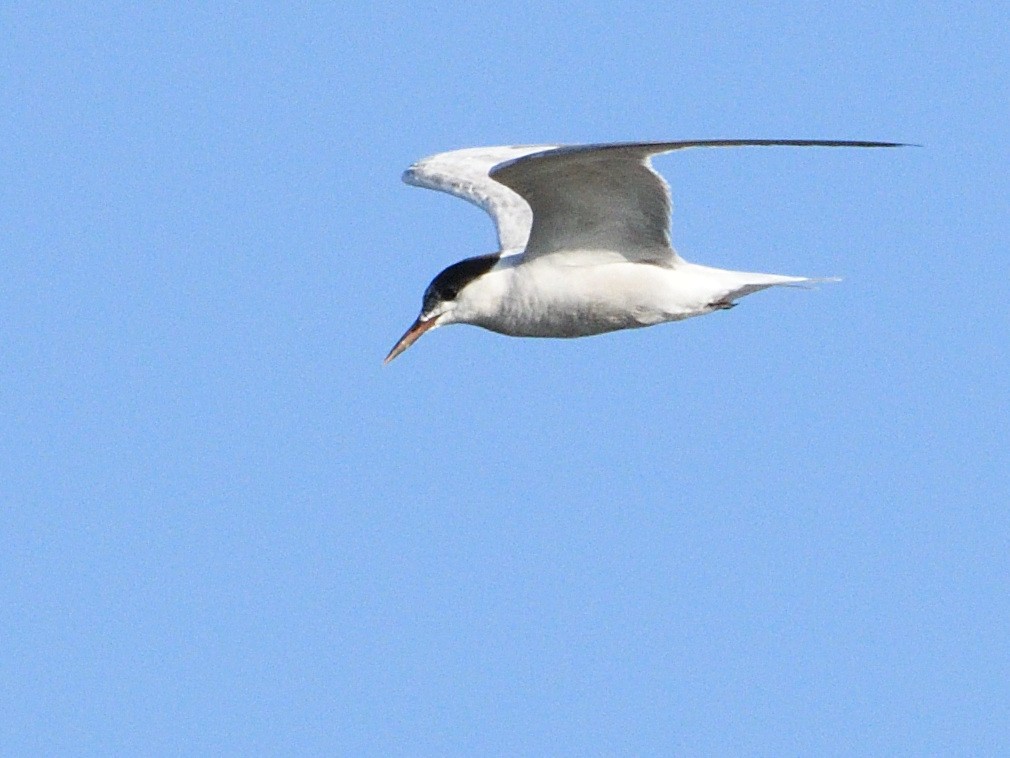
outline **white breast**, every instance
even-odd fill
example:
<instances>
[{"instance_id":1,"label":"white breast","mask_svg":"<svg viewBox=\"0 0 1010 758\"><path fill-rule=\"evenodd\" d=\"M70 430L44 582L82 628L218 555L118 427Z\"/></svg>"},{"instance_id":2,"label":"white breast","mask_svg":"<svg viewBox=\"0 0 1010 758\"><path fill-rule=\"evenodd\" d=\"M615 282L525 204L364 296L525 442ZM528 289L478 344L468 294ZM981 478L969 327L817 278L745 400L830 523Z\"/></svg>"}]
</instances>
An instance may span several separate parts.
<instances>
[{"instance_id":1,"label":"white breast","mask_svg":"<svg viewBox=\"0 0 1010 758\"><path fill-rule=\"evenodd\" d=\"M565 254L562 263L555 263L550 256L514 265L508 261L488 277L484 287L469 294L466 320L493 331L514 336L549 337L576 337L651 325L710 312L714 283L694 275L691 265L675 269L661 265L633 263L615 256L613 261L578 265L578 256L570 252ZM593 252L592 258L597 261L600 254Z\"/></svg>"}]
</instances>

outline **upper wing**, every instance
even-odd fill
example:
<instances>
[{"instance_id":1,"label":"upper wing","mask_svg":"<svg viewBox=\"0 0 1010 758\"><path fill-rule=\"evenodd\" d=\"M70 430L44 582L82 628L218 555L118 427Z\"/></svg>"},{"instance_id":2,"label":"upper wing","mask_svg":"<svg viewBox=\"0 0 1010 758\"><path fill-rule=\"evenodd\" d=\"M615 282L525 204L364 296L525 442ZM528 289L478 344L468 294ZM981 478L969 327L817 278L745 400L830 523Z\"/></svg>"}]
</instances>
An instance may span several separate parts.
<instances>
[{"instance_id":1,"label":"upper wing","mask_svg":"<svg viewBox=\"0 0 1010 758\"><path fill-rule=\"evenodd\" d=\"M496 223L501 250L521 250L526 246L533 217L532 211L525 200L506 186L490 178L489 173L494 166L527 155L553 149L551 145L534 146L507 146L463 149L439 154L426 158L412 165L403 175L403 181L409 184L441 191L454 195L477 205L487 211Z\"/></svg>"},{"instance_id":2,"label":"upper wing","mask_svg":"<svg viewBox=\"0 0 1010 758\"><path fill-rule=\"evenodd\" d=\"M525 255L529 258L570 250L607 250L631 260L677 260L669 239L670 196L667 184L651 167L650 159L653 155L691 147L789 146L860 147L897 147L901 143L825 140L700 140L694 141L605 144L554 148L513 158L491 170L491 178L519 194L532 208L533 220Z\"/></svg>"}]
</instances>

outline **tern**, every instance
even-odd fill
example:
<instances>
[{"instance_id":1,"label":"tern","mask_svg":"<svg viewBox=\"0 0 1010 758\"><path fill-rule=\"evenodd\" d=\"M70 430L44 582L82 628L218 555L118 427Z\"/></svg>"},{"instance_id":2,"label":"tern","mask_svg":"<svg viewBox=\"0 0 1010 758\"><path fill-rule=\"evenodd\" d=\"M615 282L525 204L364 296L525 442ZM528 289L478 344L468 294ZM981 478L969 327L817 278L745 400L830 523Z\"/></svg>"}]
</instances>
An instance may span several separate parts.
<instances>
[{"instance_id":1,"label":"tern","mask_svg":"<svg viewBox=\"0 0 1010 758\"><path fill-rule=\"evenodd\" d=\"M572 338L684 319L734 307L736 299L777 285L795 286L835 280L719 269L687 262L672 247L669 232L671 205L669 186L650 164L653 156L687 148L767 146L879 148L900 147L903 143L842 140L722 139L714 140L598 144L567 146L539 145L468 148L437 154L415 163L402 176L406 183L451 194L487 210L496 225L501 251L462 260L440 271L424 292L420 314L383 361L389 363L429 330L454 323L471 324L509 336Z\"/></svg>"}]
</instances>

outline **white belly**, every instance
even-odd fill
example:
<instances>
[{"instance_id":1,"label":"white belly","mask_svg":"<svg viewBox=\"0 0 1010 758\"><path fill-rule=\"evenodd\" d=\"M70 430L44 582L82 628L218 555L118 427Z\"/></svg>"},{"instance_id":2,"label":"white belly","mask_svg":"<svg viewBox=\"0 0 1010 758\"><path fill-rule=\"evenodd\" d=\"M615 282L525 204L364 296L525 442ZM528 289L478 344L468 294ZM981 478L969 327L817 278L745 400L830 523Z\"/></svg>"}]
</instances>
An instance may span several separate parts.
<instances>
[{"instance_id":1,"label":"white belly","mask_svg":"<svg viewBox=\"0 0 1010 758\"><path fill-rule=\"evenodd\" d=\"M810 281L805 278L724 270L681 261L672 267L619 260L574 265L581 261L578 254L566 253L553 261L547 257L523 263L518 256L502 260L501 264L463 291L451 322L471 323L505 335L533 337L580 337L623 329L636 328L703 315L724 307L734 299L779 284L795 284ZM583 256L581 260L600 260L600 256Z\"/></svg>"},{"instance_id":2,"label":"white belly","mask_svg":"<svg viewBox=\"0 0 1010 758\"><path fill-rule=\"evenodd\" d=\"M712 310L712 284L697 278L683 268L674 269L641 263L616 262L593 266L574 266L534 265L517 267L511 288L498 313L479 324L487 329L514 336L549 337L580 337L631 328L637 328L708 313Z\"/></svg>"}]
</instances>

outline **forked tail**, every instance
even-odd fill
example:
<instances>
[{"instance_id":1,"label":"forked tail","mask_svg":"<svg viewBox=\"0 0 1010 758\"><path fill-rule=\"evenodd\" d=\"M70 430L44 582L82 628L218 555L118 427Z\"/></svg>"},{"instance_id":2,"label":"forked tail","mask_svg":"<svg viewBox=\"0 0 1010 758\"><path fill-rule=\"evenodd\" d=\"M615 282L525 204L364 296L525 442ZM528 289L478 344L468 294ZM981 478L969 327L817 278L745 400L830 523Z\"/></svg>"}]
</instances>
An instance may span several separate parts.
<instances>
[{"instance_id":1,"label":"forked tail","mask_svg":"<svg viewBox=\"0 0 1010 758\"><path fill-rule=\"evenodd\" d=\"M732 300L775 286L783 286L810 289L815 289L817 284L838 282L842 280L837 277L821 277L815 278L768 274L747 274L747 280L738 287L731 290L726 299Z\"/></svg>"}]
</instances>

